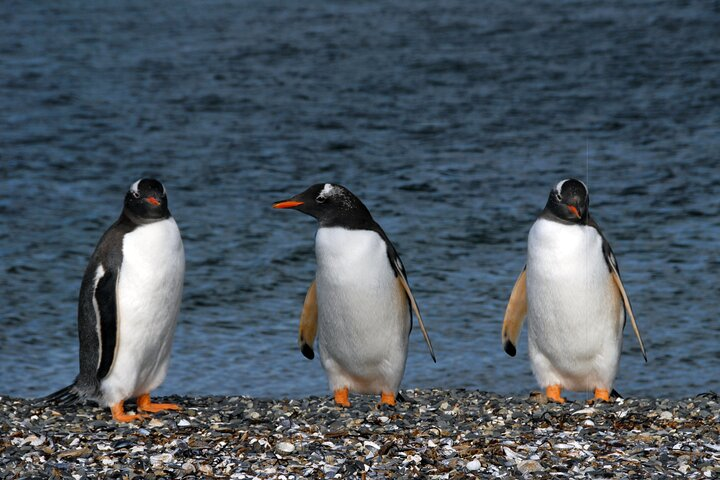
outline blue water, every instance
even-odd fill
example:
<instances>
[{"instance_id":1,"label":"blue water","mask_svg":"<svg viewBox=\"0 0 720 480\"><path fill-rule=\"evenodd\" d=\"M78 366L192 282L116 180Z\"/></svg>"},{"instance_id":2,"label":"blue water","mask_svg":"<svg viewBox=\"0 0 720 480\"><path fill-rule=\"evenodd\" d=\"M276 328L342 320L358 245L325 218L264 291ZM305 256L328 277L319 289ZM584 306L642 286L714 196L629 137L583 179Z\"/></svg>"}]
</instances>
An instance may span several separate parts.
<instances>
[{"instance_id":1,"label":"blue water","mask_svg":"<svg viewBox=\"0 0 720 480\"><path fill-rule=\"evenodd\" d=\"M328 392L319 361L306 361L296 348L296 328L305 292L314 274L314 220L298 213L272 211L271 204L318 182L342 182L363 200L400 251L435 346L439 362L433 365L417 328L413 330L404 387L464 387L518 394L535 389L524 339L514 359L500 349L500 328L506 301L523 263L527 232L551 188L560 179L575 175L590 184L593 212L614 247L647 347L650 362L645 365L629 327L616 388L625 395L681 397L720 387L719 311L720 289L720 8L712 2L590 2L570 1L224 2L3 2L0 6L0 309L0 394L41 396L69 383L77 372L76 303L81 276L95 243L120 212L124 192L137 177L154 175L166 184L172 210L184 237L187 259L186 287L170 370L160 394L239 394L295 397Z\"/></svg>"}]
</instances>

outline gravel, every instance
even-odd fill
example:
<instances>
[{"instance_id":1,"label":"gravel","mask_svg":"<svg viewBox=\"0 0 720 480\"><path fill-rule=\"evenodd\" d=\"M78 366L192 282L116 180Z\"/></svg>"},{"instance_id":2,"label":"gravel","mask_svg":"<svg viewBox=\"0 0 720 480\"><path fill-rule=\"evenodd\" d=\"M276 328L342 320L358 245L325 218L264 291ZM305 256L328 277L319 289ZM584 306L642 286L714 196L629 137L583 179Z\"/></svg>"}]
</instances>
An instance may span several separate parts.
<instances>
[{"instance_id":1,"label":"gravel","mask_svg":"<svg viewBox=\"0 0 720 480\"><path fill-rule=\"evenodd\" d=\"M161 401L178 402L185 410L158 414L140 423L120 424L113 421L108 410L86 405L61 411L38 400L0 397L0 478L81 478L85 477L152 478L425 478L720 478L720 398L713 392L681 400L653 399L619 399L609 405L568 402L564 405L548 404L542 396L506 397L474 390L404 390L405 400L394 407L376 406L376 397L352 397L353 407L346 409L335 407L330 397L274 400L243 397L169 397Z\"/></svg>"}]
</instances>

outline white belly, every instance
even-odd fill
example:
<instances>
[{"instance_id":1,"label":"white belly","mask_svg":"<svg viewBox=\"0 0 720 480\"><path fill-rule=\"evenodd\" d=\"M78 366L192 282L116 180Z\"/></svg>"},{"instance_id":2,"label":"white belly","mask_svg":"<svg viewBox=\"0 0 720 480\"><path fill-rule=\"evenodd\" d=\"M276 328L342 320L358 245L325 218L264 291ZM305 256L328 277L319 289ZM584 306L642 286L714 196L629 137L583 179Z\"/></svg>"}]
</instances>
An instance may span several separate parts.
<instances>
[{"instance_id":1,"label":"white belly","mask_svg":"<svg viewBox=\"0 0 720 480\"><path fill-rule=\"evenodd\" d=\"M410 318L407 298L401 291L387 256L386 244L376 232L361 230L347 230L339 227L319 228L316 238L318 319L318 344L322 364L328 376L331 389L347 387L358 393L396 393L404 372L407 353Z\"/></svg>"},{"instance_id":2,"label":"white belly","mask_svg":"<svg viewBox=\"0 0 720 480\"><path fill-rule=\"evenodd\" d=\"M179 231L173 218L138 227L123 238L123 260L117 285L118 331L114 361L110 371L101 384L104 400L109 404L149 392L161 384L166 374L182 293L185 263L183 246Z\"/></svg>"},{"instance_id":3,"label":"white belly","mask_svg":"<svg viewBox=\"0 0 720 480\"><path fill-rule=\"evenodd\" d=\"M622 342L623 310L617 290L612 280L602 252L602 238L594 228L581 225L565 225L539 218L532 227L528 241L527 281L529 352L532 368L541 386L560 384L563 388L580 391L588 391L596 388L611 389L617 370Z\"/></svg>"}]
</instances>

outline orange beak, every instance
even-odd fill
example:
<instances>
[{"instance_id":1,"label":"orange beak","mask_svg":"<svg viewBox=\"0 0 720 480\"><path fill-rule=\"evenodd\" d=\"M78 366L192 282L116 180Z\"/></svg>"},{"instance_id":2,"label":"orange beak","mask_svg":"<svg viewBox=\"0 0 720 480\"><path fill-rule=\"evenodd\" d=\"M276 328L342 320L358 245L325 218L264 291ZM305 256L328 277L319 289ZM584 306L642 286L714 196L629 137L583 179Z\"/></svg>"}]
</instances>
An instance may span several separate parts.
<instances>
[{"instance_id":1,"label":"orange beak","mask_svg":"<svg viewBox=\"0 0 720 480\"><path fill-rule=\"evenodd\" d=\"M570 212L574 214L577 218L581 218L581 216L577 208L573 206L569 205L567 207Z\"/></svg>"},{"instance_id":2,"label":"orange beak","mask_svg":"<svg viewBox=\"0 0 720 480\"><path fill-rule=\"evenodd\" d=\"M289 200L287 201L283 201L273 204L273 208L282 209L293 208L303 204L305 202L293 201Z\"/></svg>"},{"instance_id":3,"label":"orange beak","mask_svg":"<svg viewBox=\"0 0 720 480\"><path fill-rule=\"evenodd\" d=\"M159 200L154 197L147 197L145 200L146 202L152 204L150 205L158 206L161 204Z\"/></svg>"}]
</instances>

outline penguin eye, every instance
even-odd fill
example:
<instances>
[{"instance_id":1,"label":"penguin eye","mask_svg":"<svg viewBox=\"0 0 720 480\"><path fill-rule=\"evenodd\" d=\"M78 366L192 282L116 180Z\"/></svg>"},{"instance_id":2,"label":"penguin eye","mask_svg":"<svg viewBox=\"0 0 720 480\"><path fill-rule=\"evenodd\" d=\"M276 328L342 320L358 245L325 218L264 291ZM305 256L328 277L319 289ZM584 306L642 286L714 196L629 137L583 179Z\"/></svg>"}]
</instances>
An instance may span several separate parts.
<instances>
[{"instance_id":1,"label":"penguin eye","mask_svg":"<svg viewBox=\"0 0 720 480\"><path fill-rule=\"evenodd\" d=\"M561 202L562 200L561 194L556 192L555 197L558 202Z\"/></svg>"},{"instance_id":2,"label":"penguin eye","mask_svg":"<svg viewBox=\"0 0 720 480\"><path fill-rule=\"evenodd\" d=\"M133 197L135 198L139 198L140 196L139 192L135 191L131 191Z\"/></svg>"},{"instance_id":3,"label":"penguin eye","mask_svg":"<svg viewBox=\"0 0 720 480\"><path fill-rule=\"evenodd\" d=\"M317 203L321 204L325 202L326 201L326 197L320 195L315 199Z\"/></svg>"}]
</instances>

